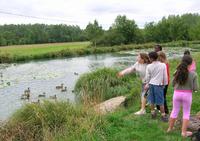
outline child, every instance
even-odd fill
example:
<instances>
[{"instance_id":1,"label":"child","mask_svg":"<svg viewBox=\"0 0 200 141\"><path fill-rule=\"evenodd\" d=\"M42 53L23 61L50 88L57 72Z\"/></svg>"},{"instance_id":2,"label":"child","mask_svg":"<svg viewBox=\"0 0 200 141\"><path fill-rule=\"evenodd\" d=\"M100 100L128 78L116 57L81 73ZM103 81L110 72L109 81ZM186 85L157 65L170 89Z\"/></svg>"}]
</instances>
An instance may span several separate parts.
<instances>
[{"instance_id":1,"label":"child","mask_svg":"<svg viewBox=\"0 0 200 141\"><path fill-rule=\"evenodd\" d=\"M157 52L162 51L162 46L158 44L154 46L154 51Z\"/></svg>"},{"instance_id":2,"label":"child","mask_svg":"<svg viewBox=\"0 0 200 141\"><path fill-rule=\"evenodd\" d=\"M164 93L163 95L164 90L163 86L167 85L167 75L166 66L165 64L160 62L161 61L157 61L158 57L158 54L155 52L150 52L149 55L150 60L152 63L147 66L146 75L146 83L145 90L147 90L149 88L150 93L148 97L148 101L151 105L151 112L153 120L155 117L156 119L156 113L154 109L154 104L158 105L160 106L161 114L161 119L163 122L167 122L168 120L168 119L165 113L164 108Z\"/></svg>"},{"instance_id":3,"label":"child","mask_svg":"<svg viewBox=\"0 0 200 141\"><path fill-rule=\"evenodd\" d=\"M196 64L194 60L193 59L191 66L189 67L189 71L196 71ZM184 55L190 55L190 51L189 50L185 50Z\"/></svg>"},{"instance_id":4,"label":"child","mask_svg":"<svg viewBox=\"0 0 200 141\"><path fill-rule=\"evenodd\" d=\"M137 113L136 111L135 115L142 115L146 113L145 109L146 99L144 96L145 93L144 88L145 84L145 80L146 68L149 63L150 62L147 54L145 53L140 53L137 58L137 61L133 66L126 69L118 73L118 76L121 77L126 74L133 72L137 72L135 73L139 74L140 78L142 81L142 85L141 100L141 108Z\"/></svg>"},{"instance_id":5,"label":"child","mask_svg":"<svg viewBox=\"0 0 200 141\"><path fill-rule=\"evenodd\" d=\"M183 115L182 132L182 136L185 137L192 135L192 132L187 131L187 127L189 122L191 105L192 101L192 92L197 90L198 88L198 84L197 75L195 72L191 71L189 71L189 69L192 63L192 60L191 56L187 55L184 55L180 64L177 68L177 70L174 75L173 85L174 87L173 104L173 108L170 117L169 127L167 131L168 132L169 132L173 129L175 121L178 116L180 109L181 105L183 108Z\"/></svg>"},{"instance_id":6,"label":"child","mask_svg":"<svg viewBox=\"0 0 200 141\"><path fill-rule=\"evenodd\" d=\"M166 57L165 53L163 51L159 51L158 54L158 60L166 65L167 73L167 85L164 86L164 104L165 114L169 114L168 106L167 105L166 96L168 87L170 80L170 79L169 64ZM157 106L157 109L160 110L159 106Z\"/></svg>"}]
</instances>

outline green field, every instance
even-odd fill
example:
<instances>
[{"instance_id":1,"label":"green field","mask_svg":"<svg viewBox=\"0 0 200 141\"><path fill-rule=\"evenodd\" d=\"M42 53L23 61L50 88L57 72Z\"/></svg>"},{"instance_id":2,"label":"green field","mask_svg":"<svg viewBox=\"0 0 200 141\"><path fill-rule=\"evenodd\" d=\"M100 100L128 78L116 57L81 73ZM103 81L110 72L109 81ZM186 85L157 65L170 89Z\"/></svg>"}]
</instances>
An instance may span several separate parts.
<instances>
[{"instance_id":1,"label":"green field","mask_svg":"<svg viewBox=\"0 0 200 141\"><path fill-rule=\"evenodd\" d=\"M168 123L162 123L159 117L155 120L151 119L149 106L147 109L147 114L143 116L135 116L133 113L137 111L140 106L140 84L136 83L135 76L127 76L123 78L117 78L116 75L117 70L109 69L103 69L85 75L78 80L77 89L83 88L82 89L86 96L90 93L89 97L94 98L94 93L100 95L101 100L109 98L117 95L130 95L127 107L122 107L113 113L102 116L95 113L91 108L93 103L86 101L84 105L74 105L64 102L54 102L52 103L46 102L42 104L29 104L19 110L9 119L7 123L0 126L0 140L9 140L24 141L28 140L37 141L72 141L76 140L85 141L137 141L183 141L181 140L189 141L191 138L182 139L180 128L176 128L172 133L166 133ZM191 112L193 115L199 111L200 92L198 92L193 94L193 100ZM172 110L172 102L173 90L170 84L168 91L167 98L169 109ZM179 60L170 60L170 73L171 79ZM197 73L200 78L200 70L198 69L200 66L200 53L197 53L194 57L197 64ZM106 95L103 95L106 90Z\"/></svg>"},{"instance_id":2,"label":"green field","mask_svg":"<svg viewBox=\"0 0 200 141\"><path fill-rule=\"evenodd\" d=\"M73 50L74 49L80 49L87 48L89 46L89 42L71 42L69 43L59 43L43 44L25 45L18 45L12 46L0 47L0 53L6 54L6 53L11 55L12 56L16 55L20 56L35 55L39 55L48 53L57 52L67 49Z\"/></svg>"}]
</instances>

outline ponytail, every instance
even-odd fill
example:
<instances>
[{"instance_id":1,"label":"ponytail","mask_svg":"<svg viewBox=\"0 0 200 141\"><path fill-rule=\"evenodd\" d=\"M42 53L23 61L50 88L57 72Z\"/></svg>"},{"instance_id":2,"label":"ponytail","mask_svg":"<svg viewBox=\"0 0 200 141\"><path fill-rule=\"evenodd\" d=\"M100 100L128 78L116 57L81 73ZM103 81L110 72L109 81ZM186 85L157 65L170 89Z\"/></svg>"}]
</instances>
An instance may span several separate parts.
<instances>
[{"instance_id":1,"label":"ponytail","mask_svg":"<svg viewBox=\"0 0 200 141\"><path fill-rule=\"evenodd\" d=\"M192 60L191 56L187 55L185 55L182 59L182 60L178 67L177 66L177 70L175 74L174 73L174 78L173 83L177 84L176 83L180 85L184 85L186 82L188 78L189 73L188 66L192 64Z\"/></svg>"}]
</instances>

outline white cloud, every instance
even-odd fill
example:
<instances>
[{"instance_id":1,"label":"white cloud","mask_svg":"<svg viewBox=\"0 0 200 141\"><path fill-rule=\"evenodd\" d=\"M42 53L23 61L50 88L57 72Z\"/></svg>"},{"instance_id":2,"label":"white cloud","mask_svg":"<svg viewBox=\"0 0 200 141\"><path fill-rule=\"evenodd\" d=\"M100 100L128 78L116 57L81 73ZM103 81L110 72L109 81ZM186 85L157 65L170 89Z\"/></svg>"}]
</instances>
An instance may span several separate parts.
<instances>
[{"instance_id":1,"label":"white cloud","mask_svg":"<svg viewBox=\"0 0 200 141\"><path fill-rule=\"evenodd\" d=\"M33 16L45 18L56 19L54 20L45 20L22 17L10 15L7 15L0 13L0 24L7 24L34 23L57 24L63 23L68 24L74 25L78 25L82 28L85 28L89 21L94 21L92 20L97 19L104 28L108 28L114 21L114 20L118 14L125 15L130 19L134 19L139 26L139 27L143 27L146 22L155 21L160 20L163 16L167 16L171 14L183 14L188 12L195 13L200 13L198 6L200 2L196 0L162 0L99 0L46 0L0 0L0 11L10 12L13 13ZM59 18L60 20L55 21Z\"/></svg>"}]
</instances>

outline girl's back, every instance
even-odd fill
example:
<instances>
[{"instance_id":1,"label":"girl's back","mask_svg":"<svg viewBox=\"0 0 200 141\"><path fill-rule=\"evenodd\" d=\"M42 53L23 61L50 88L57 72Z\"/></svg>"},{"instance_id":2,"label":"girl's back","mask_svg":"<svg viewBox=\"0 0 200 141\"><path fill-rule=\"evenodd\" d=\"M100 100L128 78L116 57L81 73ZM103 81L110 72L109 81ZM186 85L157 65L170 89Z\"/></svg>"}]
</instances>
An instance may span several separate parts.
<instances>
[{"instance_id":1,"label":"girl's back","mask_svg":"<svg viewBox=\"0 0 200 141\"><path fill-rule=\"evenodd\" d=\"M198 85L197 74L194 72L189 72L188 75L187 82L186 80L185 84L179 85L181 84L178 84L173 81L173 85L175 90L189 90L194 91L198 90Z\"/></svg>"}]
</instances>

